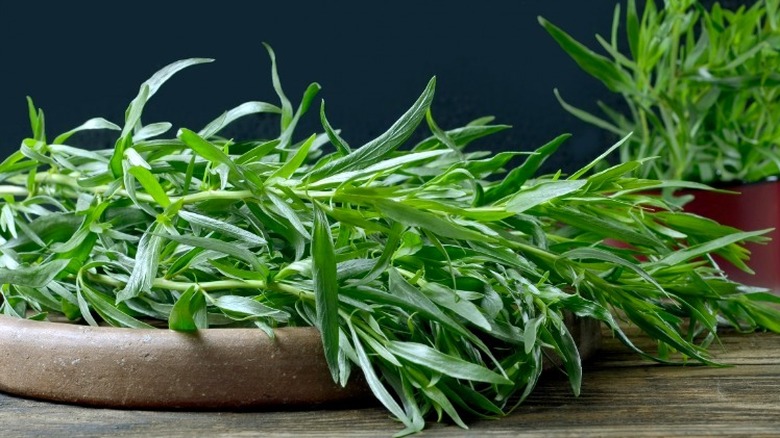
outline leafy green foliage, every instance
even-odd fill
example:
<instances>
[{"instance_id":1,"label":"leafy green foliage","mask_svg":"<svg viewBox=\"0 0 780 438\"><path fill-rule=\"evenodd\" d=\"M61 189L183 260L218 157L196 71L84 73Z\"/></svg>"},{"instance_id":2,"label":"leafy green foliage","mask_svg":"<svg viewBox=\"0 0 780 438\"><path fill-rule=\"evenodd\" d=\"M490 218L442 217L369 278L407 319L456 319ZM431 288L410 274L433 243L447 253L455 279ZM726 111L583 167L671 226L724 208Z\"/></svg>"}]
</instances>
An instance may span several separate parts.
<instances>
[{"instance_id":1,"label":"leafy green foliage","mask_svg":"<svg viewBox=\"0 0 780 438\"><path fill-rule=\"evenodd\" d=\"M763 241L762 233L745 233L681 211L646 189L691 185L624 176L645 163L638 160L593 173L594 162L572 175L535 176L540 165L568 136L560 136L527 157L523 164L505 174L505 165L520 152L491 155L467 149L470 142L508 128L485 118L449 131L437 126L430 112L435 82L431 81L411 108L386 133L354 150L330 124L321 105L320 117L325 133L298 138L293 131L319 87L309 86L297 113L283 92L271 49L273 83L281 106L254 101L236 106L199 131L179 128L175 137L166 137L170 123L141 124L141 108L162 82L178 70L204 60L176 62L146 82L130 107L116 149L92 151L46 142L42 112L29 105L34 136L0 165L0 310L10 316L61 314L76 322L147 328L154 322L182 332L221 327L257 327L272 336L275 326L316 326L321 332L326 359L335 381L347 385L352 371L359 370L380 402L405 425L399 435L421 430L430 416L446 417L466 428L462 415L489 417L502 416L534 389L546 356L557 356L577 395L582 381L580 354L565 321L566 313L601 320L637 353L668 363L692 360L710 364L705 346L715 337L721 320L743 329L780 329L777 297L730 282L708 256L715 253L744 267L746 241ZM260 112L281 115L278 139L224 139L217 134L229 121ZM640 351L622 331L620 321L635 324L659 341L658 351ZM413 146L406 143L425 119L432 135ZM117 125L95 118L76 129L118 129Z\"/></svg>"},{"instance_id":2,"label":"leafy green foliage","mask_svg":"<svg viewBox=\"0 0 780 438\"><path fill-rule=\"evenodd\" d=\"M753 182L780 175L780 128L776 122L780 116L780 4L777 0L759 0L735 10L723 9L717 2L709 10L697 0L667 0L660 10L654 2L646 2L641 15L634 0L629 0L624 17L629 53L622 53L617 36L621 18L620 5L616 7L610 41L597 35L598 42L607 57L587 48L547 20L540 18L540 23L571 58L585 71L623 98L627 111L620 111L599 102L604 118L571 106L555 91L556 96L564 108L578 118L622 137L635 133L620 151L621 162L630 162L651 157L660 157L635 170L637 175L650 178L700 181L705 183L736 181Z\"/></svg>"}]
</instances>

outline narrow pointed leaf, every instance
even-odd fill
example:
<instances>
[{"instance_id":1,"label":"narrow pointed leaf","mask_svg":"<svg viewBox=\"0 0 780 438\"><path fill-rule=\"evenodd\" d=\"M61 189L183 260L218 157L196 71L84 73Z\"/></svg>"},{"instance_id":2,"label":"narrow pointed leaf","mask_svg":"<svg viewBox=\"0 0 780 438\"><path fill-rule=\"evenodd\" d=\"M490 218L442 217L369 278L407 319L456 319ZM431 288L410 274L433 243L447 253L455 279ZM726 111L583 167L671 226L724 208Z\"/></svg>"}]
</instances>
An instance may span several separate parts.
<instances>
[{"instance_id":1,"label":"narrow pointed leaf","mask_svg":"<svg viewBox=\"0 0 780 438\"><path fill-rule=\"evenodd\" d=\"M204 314L206 310L206 302L205 298L199 289L195 286L191 286L185 291L173 305L169 318L169 329L179 331L190 332L205 328L202 323L205 315L199 316L200 314Z\"/></svg>"},{"instance_id":2,"label":"narrow pointed leaf","mask_svg":"<svg viewBox=\"0 0 780 438\"><path fill-rule=\"evenodd\" d=\"M56 137L53 142L55 144L62 144L75 133L86 130L100 130L104 129L109 130L121 130L121 128L115 124L103 118L98 117L86 121L81 125Z\"/></svg>"},{"instance_id":3,"label":"narrow pointed leaf","mask_svg":"<svg viewBox=\"0 0 780 438\"><path fill-rule=\"evenodd\" d=\"M527 189L522 190L507 201L506 209L514 213L521 213L536 206L553 200L580 190L587 182L586 180L578 180L574 181L554 181L541 183Z\"/></svg>"},{"instance_id":4,"label":"narrow pointed leaf","mask_svg":"<svg viewBox=\"0 0 780 438\"><path fill-rule=\"evenodd\" d=\"M261 113L268 113L277 114L281 113L281 109L274 105L264 102L254 102L246 102L226 112L205 126L198 134L201 138L208 139L217 134L228 125L238 119L250 115Z\"/></svg>"},{"instance_id":5,"label":"narrow pointed leaf","mask_svg":"<svg viewBox=\"0 0 780 438\"><path fill-rule=\"evenodd\" d=\"M236 244L223 241L215 238L191 236L187 235L159 234L153 236L162 239L167 239L196 248L201 248L218 252L223 254L232 256L243 261L259 271L263 271L264 267L260 263L257 256L251 251L243 247Z\"/></svg>"},{"instance_id":6,"label":"narrow pointed leaf","mask_svg":"<svg viewBox=\"0 0 780 438\"><path fill-rule=\"evenodd\" d=\"M258 318L271 318L280 322L286 322L290 316L287 312L272 308L248 297L233 295L224 295L219 297L214 301L214 305L227 312Z\"/></svg>"},{"instance_id":7,"label":"narrow pointed leaf","mask_svg":"<svg viewBox=\"0 0 780 438\"><path fill-rule=\"evenodd\" d=\"M154 223L141 238L139 242L131 274L127 283L123 289L117 293L116 298L117 302L121 302L135 297L143 292L151 289L153 281L156 277L159 263L160 253L162 246L162 238L158 235L154 234L158 227Z\"/></svg>"},{"instance_id":8,"label":"narrow pointed leaf","mask_svg":"<svg viewBox=\"0 0 780 438\"><path fill-rule=\"evenodd\" d=\"M162 187L159 182L150 171L145 168L138 166L131 166L128 171L131 175L137 179L147 193L152 196L156 203L166 209L171 203L169 198L165 191Z\"/></svg>"},{"instance_id":9,"label":"narrow pointed leaf","mask_svg":"<svg viewBox=\"0 0 780 438\"><path fill-rule=\"evenodd\" d=\"M21 267L14 269L0 268L0 284L12 284L38 288L47 286L58 275L63 271L70 261L68 260L59 259L37 265L25 267Z\"/></svg>"},{"instance_id":10,"label":"narrow pointed leaf","mask_svg":"<svg viewBox=\"0 0 780 438\"><path fill-rule=\"evenodd\" d=\"M454 378L482 382L498 384L513 384L507 378L484 367L443 353L424 344L409 342L391 341L388 345L388 350L397 356L414 363L444 374Z\"/></svg>"},{"instance_id":11,"label":"narrow pointed leaf","mask_svg":"<svg viewBox=\"0 0 780 438\"><path fill-rule=\"evenodd\" d=\"M320 121L329 139L341 156L345 156L351 153L351 149L346 141L340 137L338 133L332 127L326 116L324 98L321 103L320 112Z\"/></svg>"},{"instance_id":12,"label":"narrow pointed leaf","mask_svg":"<svg viewBox=\"0 0 780 438\"><path fill-rule=\"evenodd\" d=\"M618 92L624 91L630 89L629 80L627 74L615 66L609 59L597 54L572 38L572 37L559 28L543 18L539 16L539 22L572 59L584 70L604 83L611 91Z\"/></svg>"},{"instance_id":13,"label":"narrow pointed leaf","mask_svg":"<svg viewBox=\"0 0 780 438\"><path fill-rule=\"evenodd\" d=\"M197 225L236 239L246 244L257 246L265 245L267 240L251 232L238 227L229 223L218 220L211 217L184 210L180 210L178 213L179 216L189 222Z\"/></svg>"},{"instance_id":14,"label":"narrow pointed leaf","mask_svg":"<svg viewBox=\"0 0 780 438\"><path fill-rule=\"evenodd\" d=\"M377 162L401 145L413 132L421 122L432 101L435 88L435 78L432 78L421 95L411 108L383 134L347 155L330 162L322 167L313 171L307 175L306 181L313 182L339 172L364 168Z\"/></svg>"},{"instance_id":15,"label":"narrow pointed leaf","mask_svg":"<svg viewBox=\"0 0 780 438\"><path fill-rule=\"evenodd\" d=\"M571 135L569 134L563 134L536 150L534 154L529 156L521 166L514 169L497 185L492 187L486 191L482 199L482 205L486 204L490 204L504 197L516 192L530 177L534 175L547 158L555 152Z\"/></svg>"},{"instance_id":16,"label":"narrow pointed leaf","mask_svg":"<svg viewBox=\"0 0 780 438\"><path fill-rule=\"evenodd\" d=\"M276 178L287 179L291 177L295 171L299 168L306 158L309 151L316 138L316 135L312 135L303 143L287 162L270 176L266 181L272 181Z\"/></svg>"},{"instance_id":17,"label":"narrow pointed leaf","mask_svg":"<svg viewBox=\"0 0 780 438\"><path fill-rule=\"evenodd\" d=\"M442 236L457 239L464 239L487 242L491 242L495 240L486 235L465 227L456 224L441 217L425 211L407 206L401 203L387 200L377 200L375 203L379 210L393 220L408 226L421 228Z\"/></svg>"},{"instance_id":18,"label":"narrow pointed leaf","mask_svg":"<svg viewBox=\"0 0 780 438\"><path fill-rule=\"evenodd\" d=\"M338 381L339 373L338 361L339 343L339 325L338 306L339 286L337 281L336 262L329 222L327 217L321 209L315 207L314 214L314 231L312 237L312 247L311 251L317 323L317 327L320 331L327 362L334 381Z\"/></svg>"}]
</instances>

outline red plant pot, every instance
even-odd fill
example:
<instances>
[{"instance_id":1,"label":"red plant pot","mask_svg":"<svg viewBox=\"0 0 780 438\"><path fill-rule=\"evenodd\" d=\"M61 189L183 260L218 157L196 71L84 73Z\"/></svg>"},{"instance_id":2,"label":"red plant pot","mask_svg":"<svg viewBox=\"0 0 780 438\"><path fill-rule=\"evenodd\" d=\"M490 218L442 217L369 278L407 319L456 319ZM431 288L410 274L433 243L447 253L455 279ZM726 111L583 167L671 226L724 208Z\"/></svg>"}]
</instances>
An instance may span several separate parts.
<instances>
[{"instance_id":1,"label":"red plant pot","mask_svg":"<svg viewBox=\"0 0 780 438\"><path fill-rule=\"evenodd\" d=\"M780 292L780 235L776 228L780 228L780 181L767 181L758 183L727 185L718 187L740 193L733 194L705 191L697 191L687 192L694 195L694 200L685 205L684 209L689 212L710 218L722 224L731 226L744 231L751 231L770 228L775 228L768 236L773 240L765 245L749 243L745 246L752 252L748 265L755 271L755 275L748 274L725 262L721 262L721 267L730 278L744 284L769 288L776 292Z\"/></svg>"}]
</instances>

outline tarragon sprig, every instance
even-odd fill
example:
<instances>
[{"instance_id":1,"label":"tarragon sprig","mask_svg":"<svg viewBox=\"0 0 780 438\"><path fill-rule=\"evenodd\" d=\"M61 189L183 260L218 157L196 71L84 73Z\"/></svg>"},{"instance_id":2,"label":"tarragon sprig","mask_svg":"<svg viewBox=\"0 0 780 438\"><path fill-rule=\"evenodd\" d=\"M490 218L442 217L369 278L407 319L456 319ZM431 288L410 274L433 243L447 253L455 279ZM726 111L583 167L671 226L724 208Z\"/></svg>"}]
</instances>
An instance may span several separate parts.
<instances>
[{"instance_id":1,"label":"tarragon sprig","mask_svg":"<svg viewBox=\"0 0 780 438\"><path fill-rule=\"evenodd\" d=\"M759 0L734 9L721 7L720 3L695 0L665 0L661 8L654 2L645 2L640 12L634 0L628 0L622 17L620 4L616 5L609 39L596 35L602 54L587 47L547 20L540 18L540 23L568 55L585 71L623 99L622 108L599 102L600 115L587 112L565 101L556 90L555 95L566 110L582 120L620 137L635 133L620 151L620 160L625 162L657 157L634 172L642 177L682 179L711 183L724 182L754 182L778 176L780 172L780 132L773 121L780 117L780 0ZM621 21L624 21L624 48L619 37Z\"/></svg>"},{"instance_id":2,"label":"tarragon sprig","mask_svg":"<svg viewBox=\"0 0 780 438\"><path fill-rule=\"evenodd\" d=\"M763 241L762 232L743 232L679 210L650 194L656 188L693 185L624 176L645 163L636 160L594 173L593 163L571 175L536 176L541 165L568 137L561 136L531 153L492 153L469 150L468 143L508 128L485 118L449 131L437 126L430 111L435 85L433 78L418 99L385 133L361 147L351 148L320 107L324 133L298 138L294 128L314 102L319 85L308 86L296 111L283 92L271 48L273 82L282 105L250 101L226 112L199 131L182 128L172 137L168 122L142 124L141 111L155 90L176 71L204 60L184 60L167 67L143 85L127 112L124 127L97 118L47 143L42 112L29 103L34 135L0 165L0 289L3 314L43 320L57 314L76 322L131 327L159 325L182 331L221 327L257 327L270 335L279 326L315 326L321 333L327 362L334 380L346 386L353 371L361 372L378 400L405 426L399 435L423 430L426 418L447 418L466 428L465 418L503 416L534 389L547 355L558 357L576 395L582 380L581 355L565 322L566 313L600 320L637 353L669 364L689 360L712 364L706 350L724 321L745 330L763 328L780 331L777 296L738 285L724 276L710 256L715 253L746 270L744 241ZM277 139L225 139L219 134L232 120L261 112L282 117ZM70 134L82 129L112 129L120 132L115 149L90 151L65 144ZM621 329L620 320L635 324L658 341L658 351L640 351ZM425 119L432 136L412 145L408 140ZM517 155L527 155L523 164L504 174Z\"/></svg>"}]
</instances>

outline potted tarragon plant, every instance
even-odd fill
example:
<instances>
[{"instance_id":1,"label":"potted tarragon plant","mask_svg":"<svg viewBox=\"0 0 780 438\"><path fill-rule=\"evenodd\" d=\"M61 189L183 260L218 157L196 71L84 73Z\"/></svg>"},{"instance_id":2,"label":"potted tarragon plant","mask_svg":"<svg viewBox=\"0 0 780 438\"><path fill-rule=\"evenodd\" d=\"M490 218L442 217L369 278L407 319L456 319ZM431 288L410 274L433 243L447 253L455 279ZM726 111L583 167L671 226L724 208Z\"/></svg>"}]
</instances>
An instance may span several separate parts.
<instances>
[{"instance_id":1,"label":"potted tarragon plant","mask_svg":"<svg viewBox=\"0 0 780 438\"><path fill-rule=\"evenodd\" d=\"M771 294L749 290L724 276L708 256L717 254L745 269L745 242L762 242L764 231L743 232L679 210L649 191L678 184L626 174L648 164L637 159L597 172L593 169L603 157L572 174L538 175L538 168L569 136L559 136L533 153L472 151L468 143L508 128L486 117L449 131L437 126L430 111L436 81L432 78L418 99L386 132L360 147L352 147L326 117L324 101L318 107L323 132L299 137L296 127L314 104L319 85L309 85L296 109L282 90L273 53L269 50L279 104L251 101L232 108L198 131L182 128L170 136L171 123L141 121L143 109L165 81L182 69L211 60L190 58L167 66L143 83L119 125L98 117L53 138L45 133L43 112L29 104L33 135L0 164L0 390L43 398L105 406L227 408L326 403L372 394L403 424L400 434L421 431L427 418L445 417L466 428L464 418L504 416L532 391L546 363L558 363L577 395L582 377L582 344L571 316L603 324L639 355L667 363L712 363L707 351L723 322L745 330L762 328L780 332L780 313ZM253 139L223 137L223 129L237 118L261 113L280 118L277 138ZM114 148L97 150L70 145L74 132L104 128L118 133ZM622 324L634 324L659 342L657 351L640 351L622 329ZM409 139L422 123L430 133L417 143ZM615 236L632 245L624 249L604 243ZM518 155L524 163L509 170L506 165Z\"/></svg>"},{"instance_id":2,"label":"potted tarragon plant","mask_svg":"<svg viewBox=\"0 0 780 438\"><path fill-rule=\"evenodd\" d=\"M761 0L733 9L724 9L718 3L708 6L696 0L666 0L661 8L649 0L640 15L634 0L629 0L625 12L625 38L619 38L621 17L620 3L616 6L610 39L596 37L605 55L597 54L542 17L540 23L582 69L599 80L611 91L622 97L620 105L599 104L604 116L588 113L563 100L556 90L556 95L565 109L576 116L621 138L633 133L620 149L620 161L629 162L656 157L634 172L641 177L702 182L740 195L703 191L678 193L687 196L686 209L742 229L778 228L780 221L780 187L777 178L780 172L780 89L780 3L776 0ZM754 255L750 266L757 275L723 266L736 280L780 290L780 233L773 231L773 243L763 247L748 245Z\"/></svg>"}]
</instances>

